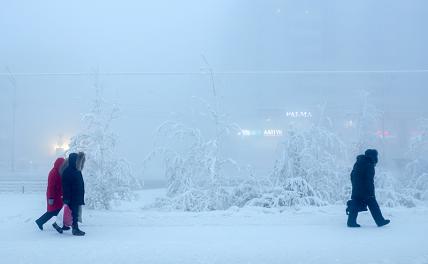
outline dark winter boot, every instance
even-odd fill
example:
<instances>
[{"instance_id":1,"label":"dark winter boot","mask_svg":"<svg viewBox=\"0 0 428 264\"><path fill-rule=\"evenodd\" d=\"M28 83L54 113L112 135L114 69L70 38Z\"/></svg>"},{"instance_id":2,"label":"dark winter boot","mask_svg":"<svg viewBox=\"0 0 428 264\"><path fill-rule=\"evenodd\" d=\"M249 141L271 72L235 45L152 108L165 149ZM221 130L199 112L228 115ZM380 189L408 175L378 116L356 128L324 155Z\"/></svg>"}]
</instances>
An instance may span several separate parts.
<instances>
[{"instance_id":1,"label":"dark winter boot","mask_svg":"<svg viewBox=\"0 0 428 264\"><path fill-rule=\"evenodd\" d=\"M376 199L373 197L372 197L367 200L367 203L372 216L376 224L380 227L386 225L390 223L390 220L388 220L384 219L384 218L381 211Z\"/></svg>"},{"instance_id":2,"label":"dark winter boot","mask_svg":"<svg viewBox=\"0 0 428 264\"><path fill-rule=\"evenodd\" d=\"M350 211L349 212L348 217L347 226L351 228L356 228L361 227L358 223L357 225L356 219L357 221L358 212Z\"/></svg>"},{"instance_id":3,"label":"dark winter boot","mask_svg":"<svg viewBox=\"0 0 428 264\"><path fill-rule=\"evenodd\" d=\"M36 220L35 222L39 229L42 230L43 230L43 225L38 221L40 220Z\"/></svg>"},{"instance_id":4,"label":"dark winter boot","mask_svg":"<svg viewBox=\"0 0 428 264\"><path fill-rule=\"evenodd\" d=\"M386 225L390 223L390 220L386 219L384 219L384 220L378 223L377 222L378 227L381 227Z\"/></svg>"},{"instance_id":5,"label":"dark winter boot","mask_svg":"<svg viewBox=\"0 0 428 264\"><path fill-rule=\"evenodd\" d=\"M63 232L62 228L60 227L55 223L52 224L53 227L58 233L62 234Z\"/></svg>"},{"instance_id":6,"label":"dark winter boot","mask_svg":"<svg viewBox=\"0 0 428 264\"><path fill-rule=\"evenodd\" d=\"M72 234L75 236L84 236L85 234L85 232L84 232L79 229L77 224L73 224L72 229Z\"/></svg>"},{"instance_id":7,"label":"dark winter boot","mask_svg":"<svg viewBox=\"0 0 428 264\"><path fill-rule=\"evenodd\" d=\"M64 225L62 228L63 231L67 231L71 229L70 227Z\"/></svg>"}]
</instances>

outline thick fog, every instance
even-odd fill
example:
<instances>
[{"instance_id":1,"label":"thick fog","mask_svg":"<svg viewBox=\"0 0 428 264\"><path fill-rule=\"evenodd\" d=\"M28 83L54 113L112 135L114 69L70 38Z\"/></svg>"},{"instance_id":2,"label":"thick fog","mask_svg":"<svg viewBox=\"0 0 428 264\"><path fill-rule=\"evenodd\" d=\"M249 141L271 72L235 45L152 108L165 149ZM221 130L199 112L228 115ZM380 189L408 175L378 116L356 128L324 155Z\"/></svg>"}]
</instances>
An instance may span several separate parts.
<instances>
[{"instance_id":1,"label":"thick fog","mask_svg":"<svg viewBox=\"0 0 428 264\"><path fill-rule=\"evenodd\" d=\"M242 130L227 136L227 155L244 164L251 164L259 174L266 174L272 169L282 137L242 136L242 131L285 130L290 122L305 122L325 116L330 117L335 131L346 140L353 135L352 121L362 110L367 100L382 113L378 123L372 127L370 133L380 133L380 143L375 146L391 164L404 158L410 138L418 134L417 120L427 116L428 46L428 2L422 0L408 1L258 1L128 1L74 1L70 3L55 1L2 1L0 12L0 162L1 170L46 172L55 158L55 147L61 139L66 144L82 127L81 117L90 110L95 95L94 82L103 87L103 97L120 108L120 116L114 123L114 131L119 135L118 150L120 155L129 160L136 173L142 173L143 160L154 148L155 129L168 120L178 121L209 132L213 127L206 115L207 110L200 98L214 105L216 101L229 121L238 124ZM161 169L152 168L146 178L163 178Z\"/></svg>"}]
</instances>

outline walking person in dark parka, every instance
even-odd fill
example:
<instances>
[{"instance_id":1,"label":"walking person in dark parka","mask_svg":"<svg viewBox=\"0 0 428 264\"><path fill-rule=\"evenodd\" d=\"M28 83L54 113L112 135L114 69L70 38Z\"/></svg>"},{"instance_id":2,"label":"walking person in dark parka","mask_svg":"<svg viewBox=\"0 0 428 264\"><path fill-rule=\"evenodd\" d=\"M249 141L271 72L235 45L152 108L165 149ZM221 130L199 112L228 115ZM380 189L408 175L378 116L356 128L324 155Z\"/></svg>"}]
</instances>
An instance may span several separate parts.
<instances>
[{"instance_id":1,"label":"walking person in dark parka","mask_svg":"<svg viewBox=\"0 0 428 264\"><path fill-rule=\"evenodd\" d=\"M67 168L64 172L62 177L63 197L64 204L67 204L71 210L72 214L73 221L72 226L72 234L78 236L84 236L85 232L81 231L78 226L78 222L81 215L81 206L85 204L84 201L85 190L83 177L81 172L84 166L85 161L85 157L84 153L80 152L81 153L70 153L68 160L69 163Z\"/></svg>"},{"instance_id":2,"label":"walking person in dark parka","mask_svg":"<svg viewBox=\"0 0 428 264\"><path fill-rule=\"evenodd\" d=\"M378 161L378 152L374 149L367 149L364 155L359 155L351 173L352 191L351 199L348 203L347 214L348 212L348 219L347 223L348 227L360 227L360 225L356 222L359 211L367 211L367 207L368 207L374 220L379 227L389 224L390 220L384 219L376 199L375 194L374 180L375 172L375 167Z\"/></svg>"}]
</instances>

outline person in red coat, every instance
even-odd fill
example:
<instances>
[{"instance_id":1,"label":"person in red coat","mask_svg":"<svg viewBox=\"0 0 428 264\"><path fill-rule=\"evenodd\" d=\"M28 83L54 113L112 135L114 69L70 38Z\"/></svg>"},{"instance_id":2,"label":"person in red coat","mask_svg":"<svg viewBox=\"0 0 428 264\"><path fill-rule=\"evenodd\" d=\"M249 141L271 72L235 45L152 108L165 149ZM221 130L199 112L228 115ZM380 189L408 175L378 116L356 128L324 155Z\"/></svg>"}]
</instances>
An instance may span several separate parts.
<instances>
[{"instance_id":1,"label":"person in red coat","mask_svg":"<svg viewBox=\"0 0 428 264\"><path fill-rule=\"evenodd\" d=\"M47 202L47 212L40 217L40 218L35 221L40 230L43 230L43 225L53 217L58 215L61 210L63 206L62 195L63 197L62 182L60 170L66 160L63 158L58 158L55 162L53 167L49 173L48 180L47 190L46 194ZM64 230L56 224L58 223L54 223L53 226L60 234Z\"/></svg>"}]
</instances>

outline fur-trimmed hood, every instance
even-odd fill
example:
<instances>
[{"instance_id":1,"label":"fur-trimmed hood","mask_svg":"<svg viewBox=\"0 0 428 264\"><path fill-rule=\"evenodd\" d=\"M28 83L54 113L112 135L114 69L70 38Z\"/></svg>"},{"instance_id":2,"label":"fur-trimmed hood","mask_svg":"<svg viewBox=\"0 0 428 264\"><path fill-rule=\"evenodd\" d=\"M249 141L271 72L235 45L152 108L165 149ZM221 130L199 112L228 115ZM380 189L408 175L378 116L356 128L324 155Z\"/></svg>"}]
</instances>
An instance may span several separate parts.
<instances>
[{"instance_id":1,"label":"fur-trimmed hood","mask_svg":"<svg viewBox=\"0 0 428 264\"><path fill-rule=\"evenodd\" d=\"M80 171L83 169L85 161L86 160L85 155L83 152L78 152L80 153L72 153L69 155L68 162L68 166L73 169Z\"/></svg>"}]
</instances>

